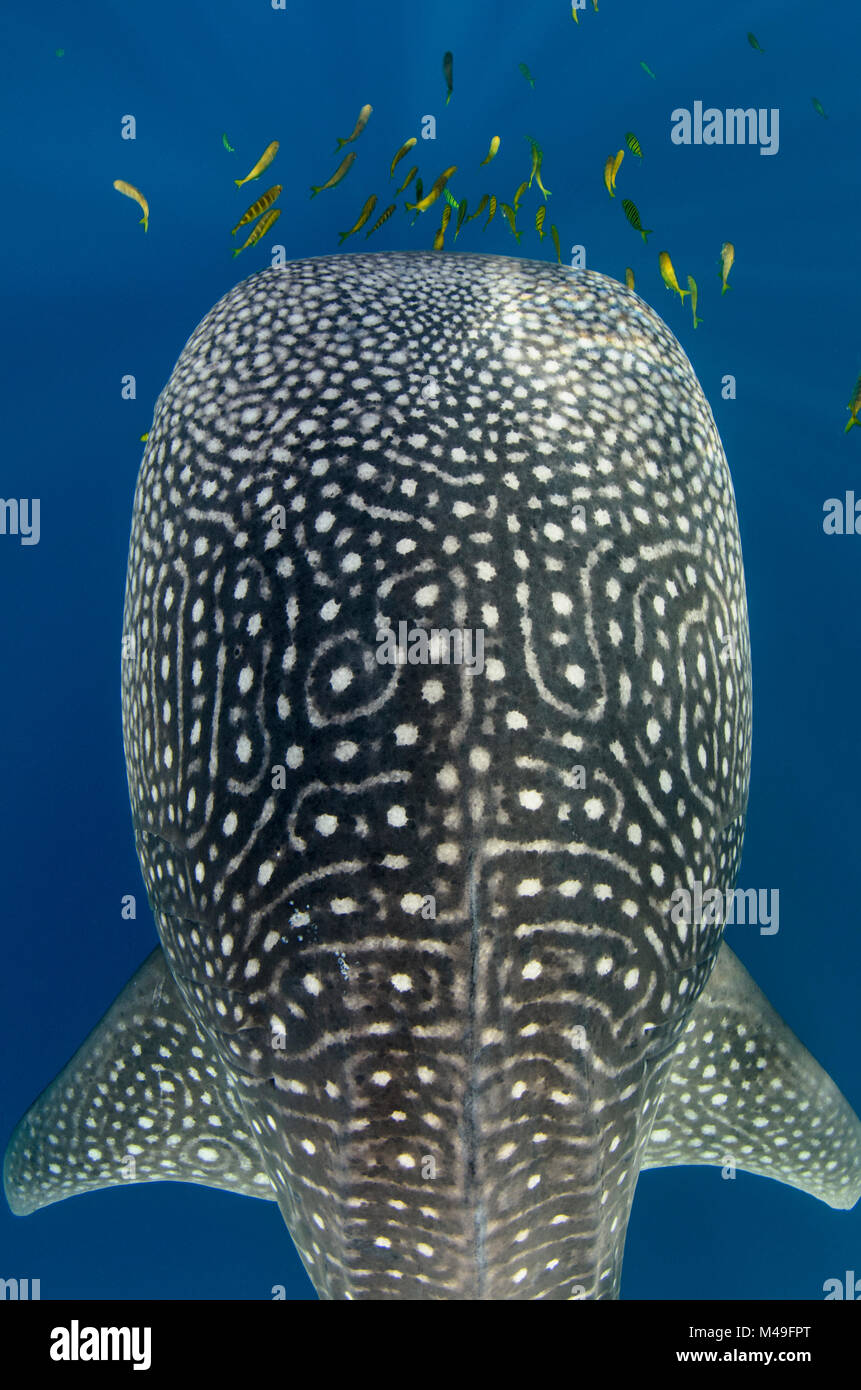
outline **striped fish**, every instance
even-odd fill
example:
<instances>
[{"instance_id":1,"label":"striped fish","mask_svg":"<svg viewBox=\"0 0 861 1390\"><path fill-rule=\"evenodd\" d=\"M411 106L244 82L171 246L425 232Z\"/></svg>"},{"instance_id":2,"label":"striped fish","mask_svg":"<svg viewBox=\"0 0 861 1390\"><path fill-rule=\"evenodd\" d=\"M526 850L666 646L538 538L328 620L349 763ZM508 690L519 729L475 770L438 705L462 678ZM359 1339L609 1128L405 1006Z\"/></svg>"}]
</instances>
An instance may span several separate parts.
<instances>
[{"instance_id":1,"label":"striped fish","mask_svg":"<svg viewBox=\"0 0 861 1390\"><path fill-rule=\"evenodd\" d=\"M253 246L266 235L281 215L281 209L274 209L264 214L241 247L235 248L232 253L234 258L243 251Z\"/></svg>"},{"instance_id":2,"label":"striped fish","mask_svg":"<svg viewBox=\"0 0 861 1390\"><path fill-rule=\"evenodd\" d=\"M275 202L282 192L282 185L274 185L247 209L231 232L232 236L243 226L255 220Z\"/></svg>"},{"instance_id":3,"label":"striped fish","mask_svg":"<svg viewBox=\"0 0 861 1390\"><path fill-rule=\"evenodd\" d=\"M366 239L368 238L389 220L396 210L396 204L393 203L386 208L371 228L366 235Z\"/></svg>"},{"instance_id":4,"label":"striped fish","mask_svg":"<svg viewBox=\"0 0 861 1390\"><path fill-rule=\"evenodd\" d=\"M647 242L648 236L652 233L653 229L644 229L641 222L639 211L631 199L622 199L622 206L626 217L632 227L642 235L644 242Z\"/></svg>"}]
</instances>

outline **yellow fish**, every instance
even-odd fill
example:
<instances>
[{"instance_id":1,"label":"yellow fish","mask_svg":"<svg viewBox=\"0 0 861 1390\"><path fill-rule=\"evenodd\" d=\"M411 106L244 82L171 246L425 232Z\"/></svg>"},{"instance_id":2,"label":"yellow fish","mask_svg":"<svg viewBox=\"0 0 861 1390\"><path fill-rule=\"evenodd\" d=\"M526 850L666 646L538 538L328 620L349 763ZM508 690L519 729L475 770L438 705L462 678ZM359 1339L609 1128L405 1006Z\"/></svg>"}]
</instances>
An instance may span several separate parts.
<instances>
[{"instance_id":1,"label":"yellow fish","mask_svg":"<svg viewBox=\"0 0 861 1390\"><path fill-rule=\"evenodd\" d=\"M443 249L445 233L451 216L451 206L447 203L443 210L441 224L434 238L433 249L438 251Z\"/></svg>"},{"instance_id":2,"label":"yellow fish","mask_svg":"<svg viewBox=\"0 0 861 1390\"><path fill-rule=\"evenodd\" d=\"M392 160L390 171L390 178L393 176L395 168L402 158L417 144L417 137L413 137L403 144Z\"/></svg>"},{"instance_id":3,"label":"yellow fish","mask_svg":"<svg viewBox=\"0 0 861 1390\"><path fill-rule=\"evenodd\" d=\"M370 217L377 203L377 195L374 194L369 197L364 205L359 217L355 224L349 231L339 234L339 245L343 244L345 240L363 227Z\"/></svg>"},{"instance_id":4,"label":"yellow fish","mask_svg":"<svg viewBox=\"0 0 861 1390\"><path fill-rule=\"evenodd\" d=\"M546 205L541 205L536 212L535 223L536 230L538 231L540 239L543 239L544 233L543 228L546 212Z\"/></svg>"},{"instance_id":5,"label":"yellow fish","mask_svg":"<svg viewBox=\"0 0 861 1390\"><path fill-rule=\"evenodd\" d=\"M688 290L682 291L679 286L674 268L669 253L662 250L659 254L659 265L662 278L666 286L674 292L679 293L682 303L686 294L691 292Z\"/></svg>"},{"instance_id":6,"label":"yellow fish","mask_svg":"<svg viewBox=\"0 0 861 1390\"><path fill-rule=\"evenodd\" d=\"M530 176L527 187L531 187L534 177L537 181L538 185L545 199L550 196L550 192L546 190L542 182L541 175L541 170L543 159L543 152L540 147L532 136L526 134L525 138L530 145L532 150L532 163Z\"/></svg>"},{"instance_id":7,"label":"yellow fish","mask_svg":"<svg viewBox=\"0 0 861 1390\"><path fill-rule=\"evenodd\" d=\"M489 203L490 195L484 194L475 212L466 220L471 221L479 217L486 209Z\"/></svg>"},{"instance_id":8,"label":"yellow fish","mask_svg":"<svg viewBox=\"0 0 861 1390\"><path fill-rule=\"evenodd\" d=\"M515 210L519 207L519 203L528 186L527 182L524 181L518 188L514 196L513 203Z\"/></svg>"},{"instance_id":9,"label":"yellow fish","mask_svg":"<svg viewBox=\"0 0 861 1390\"><path fill-rule=\"evenodd\" d=\"M577 14L577 5L572 1L572 5L571 10L572 14L572 18L579 26L579 20Z\"/></svg>"},{"instance_id":10,"label":"yellow fish","mask_svg":"<svg viewBox=\"0 0 861 1390\"><path fill-rule=\"evenodd\" d=\"M361 109L355 126L350 136L346 138L339 138L336 145L336 154L345 145L354 141L361 135L369 119L373 109L370 104L366 104Z\"/></svg>"},{"instance_id":11,"label":"yellow fish","mask_svg":"<svg viewBox=\"0 0 861 1390\"><path fill-rule=\"evenodd\" d=\"M635 279L633 269L627 266L625 273L625 281L627 288L633 291L635 288Z\"/></svg>"},{"instance_id":12,"label":"yellow fish","mask_svg":"<svg viewBox=\"0 0 861 1390\"><path fill-rule=\"evenodd\" d=\"M334 187L343 179L349 170L356 158L356 152L354 151L347 154L336 171L325 184L318 186L312 186L311 193L312 198L321 191L325 191Z\"/></svg>"},{"instance_id":13,"label":"yellow fish","mask_svg":"<svg viewBox=\"0 0 861 1390\"><path fill-rule=\"evenodd\" d=\"M847 407L850 411L850 418L845 427L845 433L848 433L855 424L861 426L861 421L858 420L858 411L861 406L861 375L859 375L851 398Z\"/></svg>"},{"instance_id":14,"label":"yellow fish","mask_svg":"<svg viewBox=\"0 0 861 1390\"><path fill-rule=\"evenodd\" d=\"M366 235L366 239L376 231L380 227L392 216L396 209L396 204L391 204L386 208Z\"/></svg>"},{"instance_id":15,"label":"yellow fish","mask_svg":"<svg viewBox=\"0 0 861 1390\"><path fill-rule=\"evenodd\" d=\"M239 228L254 220L274 203L282 192L282 185L276 185L271 188L258 200L249 207L232 230L230 235L234 235Z\"/></svg>"},{"instance_id":16,"label":"yellow fish","mask_svg":"<svg viewBox=\"0 0 861 1390\"><path fill-rule=\"evenodd\" d=\"M234 249L233 254L234 259L244 250L256 244L270 229L281 215L281 209L274 209L264 215L253 229L242 247Z\"/></svg>"},{"instance_id":17,"label":"yellow fish","mask_svg":"<svg viewBox=\"0 0 861 1390\"><path fill-rule=\"evenodd\" d=\"M613 189L613 175L614 155L609 155L605 163L604 170L604 183L610 197L612 198L616 196Z\"/></svg>"},{"instance_id":18,"label":"yellow fish","mask_svg":"<svg viewBox=\"0 0 861 1390\"><path fill-rule=\"evenodd\" d=\"M407 175L403 183L396 192L396 196L403 192L409 185L418 172L418 166L413 166Z\"/></svg>"},{"instance_id":19,"label":"yellow fish","mask_svg":"<svg viewBox=\"0 0 861 1390\"><path fill-rule=\"evenodd\" d=\"M498 205L495 195L491 195L489 206L489 214L487 222L485 225L485 230L493 220L496 214Z\"/></svg>"},{"instance_id":20,"label":"yellow fish","mask_svg":"<svg viewBox=\"0 0 861 1390\"><path fill-rule=\"evenodd\" d=\"M503 202L499 205L504 215L508 221L512 232L519 245L522 235L522 231L518 231L515 224L516 220L516 214L513 208Z\"/></svg>"},{"instance_id":21,"label":"yellow fish","mask_svg":"<svg viewBox=\"0 0 861 1390\"><path fill-rule=\"evenodd\" d=\"M541 169L543 158L543 154L535 143L531 141L532 147L532 166L528 186L530 188L534 177L545 199L550 195L550 191L546 190L542 182L541 175Z\"/></svg>"},{"instance_id":22,"label":"yellow fish","mask_svg":"<svg viewBox=\"0 0 861 1390\"><path fill-rule=\"evenodd\" d=\"M244 178L235 180L236 187L239 187L246 183L259 177L261 173L265 171L274 159L279 149L279 141L273 141L267 146L262 155L248 175Z\"/></svg>"},{"instance_id":23,"label":"yellow fish","mask_svg":"<svg viewBox=\"0 0 861 1390\"><path fill-rule=\"evenodd\" d=\"M417 203L421 201L423 196L423 183L421 178L419 176L416 180L415 196ZM420 214L416 211L415 215L411 221L411 226L415 224ZM405 211L407 207L405 203Z\"/></svg>"},{"instance_id":24,"label":"yellow fish","mask_svg":"<svg viewBox=\"0 0 861 1390\"><path fill-rule=\"evenodd\" d=\"M698 291L696 282L692 276L688 275L687 280L692 302L693 325L695 329L703 321L697 315Z\"/></svg>"},{"instance_id":25,"label":"yellow fish","mask_svg":"<svg viewBox=\"0 0 861 1390\"><path fill-rule=\"evenodd\" d=\"M561 251L558 231L555 225L551 225L551 235L557 255L557 263L561 264Z\"/></svg>"},{"instance_id":26,"label":"yellow fish","mask_svg":"<svg viewBox=\"0 0 861 1390\"><path fill-rule=\"evenodd\" d=\"M725 241L722 245L720 258L721 270L719 273L722 279L722 295L732 287L727 283L730 270L734 262L734 244Z\"/></svg>"},{"instance_id":27,"label":"yellow fish","mask_svg":"<svg viewBox=\"0 0 861 1390\"><path fill-rule=\"evenodd\" d=\"M146 442L149 437L149 432L148 432L140 436L140 442Z\"/></svg>"},{"instance_id":28,"label":"yellow fish","mask_svg":"<svg viewBox=\"0 0 861 1390\"><path fill-rule=\"evenodd\" d=\"M406 204L406 210L413 210L424 213L440 196L448 181L457 170L457 166L452 166L441 174L428 194L420 201L412 204Z\"/></svg>"},{"instance_id":29,"label":"yellow fish","mask_svg":"<svg viewBox=\"0 0 861 1390\"><path fill-rule=\"evenodd\" d=\"M149 209L147 200L141 192L132 185L122 180L114 180L113 187L119 192L135 201L139 205L142 210L144 215L140 220L144 227L145 233L148 229L148 223Z\"/></svg>"},{"instance_id":30,"label":"yellow fish","mask_svg":"<svg viewBox=\"0 0 861 1390\"><path fill-rule=\"evenodd\" d=\"M615 197L615 191L616 177L624 157L624 149L620 149L615 156L609 156L605 164L604 173L604 182L610 197Z\"/></svg>"},{"instance_id":31,"label":"yellow fish","mask_svg":"<svg viewBox=\"0 0 861 1390\"><path fill-rule=\"evenodd\" d=\"M540 169L542 155L537 145L532 144L532 163L530 177L528 181L528 187L531 187L534 178L536 174Z\"/></svg>"},{"instance_id":32,"label":"yellow fish","mask_svg":"<svg viewBox=\"0 0 861 1390\"><path fill-rule=\"evenodd\" d=\"M498 152L501 143L499 136L494 136L491 141L488 153L484 160L482 160L479 167L489 164Z\"/></svg>"}]
</instances>

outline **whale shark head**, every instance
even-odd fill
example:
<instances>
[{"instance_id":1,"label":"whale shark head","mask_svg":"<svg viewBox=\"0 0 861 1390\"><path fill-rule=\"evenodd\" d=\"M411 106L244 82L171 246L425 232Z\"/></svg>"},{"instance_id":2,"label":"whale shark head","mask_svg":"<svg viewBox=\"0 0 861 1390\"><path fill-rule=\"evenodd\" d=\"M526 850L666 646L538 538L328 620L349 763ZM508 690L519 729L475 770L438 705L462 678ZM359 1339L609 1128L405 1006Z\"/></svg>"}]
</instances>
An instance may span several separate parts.
<instances>
[{"instance_id":1,"label":"whale shark head","mask_svg":"<svg viewBox=\"0 0 861 1390\"><path fill-rule=\"evenodd\" d=\"M726 894L734 882L742 844L750 761L750 659L743 569L732 484L711 412L680 344L643 300L601 274L480 255L387 254L319 258L256 274L227 294L194 332L158 402L135 497L124 619L123 724L136 845L161 943L92 1036L17 1127L5 1161L6 1195L17 1212L111 1183L176 1177L276 1199L318 1294L327 1298L604 1298L617 1296L627 1222L640 1169L660 1164L734 1161L847 1207L861 1192L861 1126L835 1087L771 1009L723 942L720 914L676 912L679 895Z\"/></svg>"}]
</instances>

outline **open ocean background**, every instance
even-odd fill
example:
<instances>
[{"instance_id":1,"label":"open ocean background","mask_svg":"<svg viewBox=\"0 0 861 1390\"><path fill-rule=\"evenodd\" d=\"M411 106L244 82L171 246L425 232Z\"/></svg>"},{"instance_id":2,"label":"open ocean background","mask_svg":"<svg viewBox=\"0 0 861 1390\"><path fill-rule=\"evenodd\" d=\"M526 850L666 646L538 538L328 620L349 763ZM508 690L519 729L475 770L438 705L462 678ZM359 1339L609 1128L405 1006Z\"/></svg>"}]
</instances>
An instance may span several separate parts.
<instances>
[{"instance_id":1,"label":"open ocean background","mask_svg":"<svg viewBox=\"0 0 861 1390\"><path fill-rule=\"evenodd\" d=\"M134 851L121 737L120 646L127 547L136 474L155 400L197 322L234 283L268 264L273 241L293 259L332 252L373 190L381 212L411 164L418 161L426 189L445 166L460 165L451 189L474 207L485 190L508 201L529 170L528 132L544 147L543 174L565 259L582 243L589 267L623 280L625 267L686 348L714 411L734 478L745 558L754 673L753 773L740 886L780 890L780 933L730 927L727 938L777 1010L861 1112L861 936L858 901L861 536L825 536L822 503L861 483L861 428L845 437L846 406L859 371L859 10L855 3L644 4L607 0L571 19L570 0L483 4L331 1L272 10L268 0L153 0L141 7L98 0L76 7L47 0L35 8L5 7L0 22L3 190L0 376L4 398L0 495L41 498L41 542L33 547L0 535L0 1150L23 1112L77 1048L157 941ZM42 1298L268 1299L277 1283L294 1299L315 1298L275 1205L199 1187L164 1182L89 1194L18 1220L0 1202L0 1277L41 1278ZM709 1167L645 1172L634 1203L622 1279L622 1298L822 1298L824 1281L861 1267L861 1208L842 1214L788 1187L741 1173L731 1182ZM670 112L694 105L780 109L780 152L765 157L754 147L672 145ZM261 244L232 261L230 229L268 181L234 187L274 138L282 142L270 181L284 184L281 221ZM456 249L555 259L551 241L534 233L535 189L522 202L518 248L500 212L486 233L484 216L463 230ZM339 188L309 201L309 189L337 167L332 151L366 101L375 107L351 174ZM368 244L359 236L345 250L429 249L439 209L413 229L401 209ZM656 258L662 248L699 283L701 327L661 282ZM601 170L630 129L640 138L643 162L626 153L615 202L606 197ZM389 184L391 155L430 113L438 119L436 144L419 143ZM141 187L151 203L147 236L135 205L112 190L116 177ZM724 239L736 245L731 292L721 297L716 262ZM632 197L654 235L646 247L621 213L621 197ZM454 51L454 97L446 108L441 56ZM494 133L503 145L492 166L477 169ZM126 893L138 895L138 920L120 919ZM737 400L721 400L721 377L737 377ZM136 376L136 400L120 398L125 373ZM134 115L137 139L121 140L121 119Z\"/></svg>"}]
</instances>

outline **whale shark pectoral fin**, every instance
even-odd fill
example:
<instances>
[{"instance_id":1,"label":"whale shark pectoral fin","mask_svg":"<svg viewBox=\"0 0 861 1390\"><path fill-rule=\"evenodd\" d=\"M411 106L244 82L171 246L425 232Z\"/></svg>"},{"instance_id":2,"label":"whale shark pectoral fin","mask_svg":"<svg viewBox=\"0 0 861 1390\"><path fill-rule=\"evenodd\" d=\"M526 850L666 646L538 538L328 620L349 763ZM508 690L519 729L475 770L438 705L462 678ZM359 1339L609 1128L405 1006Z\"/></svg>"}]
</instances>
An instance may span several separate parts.
<instances>
[{"instance_id":1,"label":"whale shark pectoral fin","mask_svg":"<svg viewBox=\"0 0 861 1390\"><path fill-rule=\"evenodd\" d=\"M22 1117L10 1139L3 1165L4 1191L12 1212L21 1216L76 1194L125 1183L170 1180L192 1182L275 1200L256 1141L250 1133L238 1101L210 1044L182 1003L159 947L148 957L71 1060Z\"/></svg>"},{"instance_id":2,"label":"whale shark pectoral fin","mask_svg":"<svg viewBox=\"0 0 861 1390\"><path fill-rule=\"evenodd\" d=\"M641 1168L691 1164L729 1165L790 1184L836 1208L850 1209L861 1195L861 1123L837 1087L770 1005L734 953L723 942L711 976L693 1010L669 1067Z\"/></svg>"}]
</instances>

